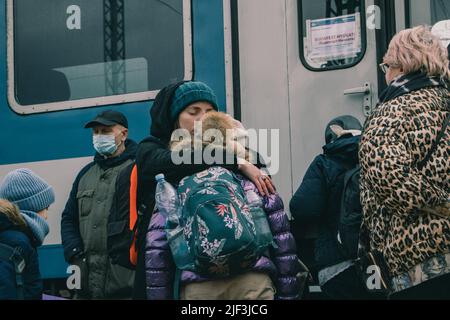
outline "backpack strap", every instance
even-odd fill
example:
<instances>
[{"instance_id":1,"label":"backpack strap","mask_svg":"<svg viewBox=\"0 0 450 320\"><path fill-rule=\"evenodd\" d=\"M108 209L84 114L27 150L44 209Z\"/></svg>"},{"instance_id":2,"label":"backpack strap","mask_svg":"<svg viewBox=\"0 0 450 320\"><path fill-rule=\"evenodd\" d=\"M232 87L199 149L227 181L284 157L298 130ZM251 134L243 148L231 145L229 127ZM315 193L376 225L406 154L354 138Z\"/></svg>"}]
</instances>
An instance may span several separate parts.
<instances>
[{"instance_id":1,"label":"backpack strap","mask_svg":"<svg viewBox=\"0 0 450 320\"><path fill-rule=\"evenodd\" d=\"M450 113L444 121L442 128L432 146L430 150L423 160L418 163L417 166L420 170L422 170L428 162L433 154L436 150L445 134L445 132L449 124L450 117Z\"/></svg>"},{"instance_id":2,"label":"backpack strap","mask_svg":"<svg viewBox=\"0 0 450 320\"><path fill-rule=\"evenodd\" d=\"M24 285L22 273L25 268L26 264L21 252L20 248L13 248L7 245L0 243L0 259L12 262L14 264L16 281L17 293L17 299L24 300Z\"/></svg>"},{"instance_id":3,"label":"backpack strap","mask_svg":"<svg viewBox=\"0 0 450 320\"><path fill-rule=\"evenodd\" d=\"M354 174L360 170L361 168L360 164L357 164L356 166L349 170L345 172L342 193L341 201L340 206L340 212L342 213L344 210L344 197L345 191L352 178Z\"/></svg>"},{"instance_id":4,"label":"backpack strap","mask_svg":"<svg viewBox=\"0 0 450 320\"><path fill-rule=\"evenodd\" d=\"M181 276L182 270L176 267L174 279L174 284L173 288L174 292L173 291L174 300L180 300L180 294L181 280Z\"/></svg>"},{"instance_id":5,"label":"backpack strap","mask_svg":"<svg viewBox=\"0 0 450 320\"><path fill-rule=\"evenodd\" d=\"M362 168L361 167L358 163L357 165L346 172L344 178L344 190L345 188L351 180L352 176L358 171Z\"/></svg>"}]
</instances>

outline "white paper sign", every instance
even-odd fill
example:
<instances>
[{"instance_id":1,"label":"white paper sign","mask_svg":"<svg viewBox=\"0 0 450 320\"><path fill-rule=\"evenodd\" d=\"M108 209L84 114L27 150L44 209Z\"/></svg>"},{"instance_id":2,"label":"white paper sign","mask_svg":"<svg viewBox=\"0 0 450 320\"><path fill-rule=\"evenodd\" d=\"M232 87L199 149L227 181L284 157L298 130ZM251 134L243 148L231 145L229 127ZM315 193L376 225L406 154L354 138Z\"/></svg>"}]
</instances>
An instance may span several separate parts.
<instances>
[{"instance_id":1,"label":"white paper sign","mask_svg":"<svg viewBox=\"0 0 450 320\"><path fill-rule=\"evenodd\" d=\"M331 18L312 20L307 20L307 58L311 60L322 61L326 61L350 58L356 57L361 51L360 13Z\"/></svg>"}]
</instances>

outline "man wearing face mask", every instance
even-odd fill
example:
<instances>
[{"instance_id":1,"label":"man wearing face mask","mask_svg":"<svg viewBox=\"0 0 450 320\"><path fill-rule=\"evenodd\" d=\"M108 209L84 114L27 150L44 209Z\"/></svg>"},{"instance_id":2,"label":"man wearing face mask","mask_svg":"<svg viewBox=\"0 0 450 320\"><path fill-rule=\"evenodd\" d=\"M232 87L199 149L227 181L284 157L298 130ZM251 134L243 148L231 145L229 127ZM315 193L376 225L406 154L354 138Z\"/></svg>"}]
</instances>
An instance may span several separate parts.
<instances>
[{"instance_id":1,"label":"man wearing face mask","mask_svg":"<svg viewBox=\"0 0 450 320\"><path fill-rule=\"evenodd\" d=\"M73 185L68 202L62 215L61 228L62 241L65 257L69 264L80 266L81 276L81 287L77 291L76 298L83 299L126 299L131 297L134 278L134 272L117 265L111 264L107 250L107 223L115 188L115 182L120 171L134 161L137 147L135 142L128 139L128 121L122 113L110 110L101 113L93 120L86 124L84 128L91 128L93 132L93 146L96 151L94 161L81 170Z\"/></svg>"}]
</instances>

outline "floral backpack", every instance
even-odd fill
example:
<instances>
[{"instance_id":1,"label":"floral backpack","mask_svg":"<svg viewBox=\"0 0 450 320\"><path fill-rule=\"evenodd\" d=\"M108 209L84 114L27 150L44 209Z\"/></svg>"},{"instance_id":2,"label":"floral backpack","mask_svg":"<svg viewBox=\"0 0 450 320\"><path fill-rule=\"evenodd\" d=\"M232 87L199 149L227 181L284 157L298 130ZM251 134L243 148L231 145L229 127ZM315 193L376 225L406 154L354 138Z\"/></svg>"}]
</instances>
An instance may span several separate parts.
<instances>
[{"instance_id":1,"label":"floral backpack","mask_svg":"<svg viewBox=\"0 0 450 320\"><path fill-rule=\"evenodd\" d=\"M238 178L230 171L221 167L211 167L209 169L183 179L178 186L178 193L183 207L182 212L183 230L189 253L192 258L194 272L213 278L220 278L238 274L248 271L265 252L274 241L267 222L267 218L263 208L248 205L243 189ZM172 250L173 255L177 254L176 250Z\"/></svg>"}]
</instances>

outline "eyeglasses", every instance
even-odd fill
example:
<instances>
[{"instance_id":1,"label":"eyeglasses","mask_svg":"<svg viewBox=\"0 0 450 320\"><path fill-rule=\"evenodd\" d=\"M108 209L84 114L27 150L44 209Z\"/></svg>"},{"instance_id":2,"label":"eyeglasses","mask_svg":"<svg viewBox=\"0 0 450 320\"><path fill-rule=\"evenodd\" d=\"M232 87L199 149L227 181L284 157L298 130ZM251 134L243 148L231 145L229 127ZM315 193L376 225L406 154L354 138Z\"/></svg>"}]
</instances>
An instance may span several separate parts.
<instances>
[{"instance_id":1,"label":"eyeglasses","mask_svg":"<svg viewBox=\"0 0 450 320\"><path fill-rule=\"evenodd\" d=\"M382 72L386 74L388 70L391 67L386 63L383 63L379 64L379 66Z\"/></svg>"}]
</instances>

